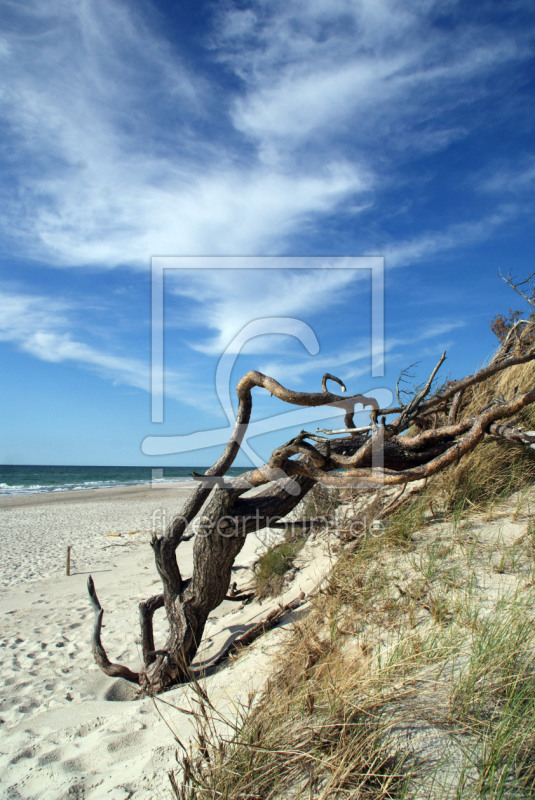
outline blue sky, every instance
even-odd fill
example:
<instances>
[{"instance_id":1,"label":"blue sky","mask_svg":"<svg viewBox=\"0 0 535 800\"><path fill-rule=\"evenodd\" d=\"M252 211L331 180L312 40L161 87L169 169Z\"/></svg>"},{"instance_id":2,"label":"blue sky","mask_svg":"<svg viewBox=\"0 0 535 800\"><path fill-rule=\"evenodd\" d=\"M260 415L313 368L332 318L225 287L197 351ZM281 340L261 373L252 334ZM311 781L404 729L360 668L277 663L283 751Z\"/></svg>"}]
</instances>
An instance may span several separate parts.
<instances>
[{"instance_id":1,"label":"blue sky","mask_svg":"<svg viewBox=\"0 0 535 800\"><path fill-rule=\"evenodd\" d=\"M0 350L2 370L0 463L206 465L216 458L221 446L148 457L140 450L146 437L162 437L162 452L172 446L166 438L224 429L229 423L214 383L221 354L230 348L231 384L252 367L266 372L292 388L316 391L325 370L339 374L351 392L390 391L401 369L418 360L414 381L422 381L445 348L444 380L477 370L496 346L487 324L494 314L523 304L497 277L498 269L523 277L533 270L535 165L535 9L530 2L467 2L419 0L316 0L192 3L76 0L2 1L0 133ZM164 422L151 421L151 257L179 257L181 268L166 273L164 322L165 380ZM365 271L333 269L330 259L348 256L385 257L385 376L371 377L371 284ZM250 444L258 459L290 435L298 419L281 417L280 430L256 435ZM236 335L254 320L275 317L295 322L270 323L272 333L256 336L237 354ZM254 418L266 420L285 411L274 399L257 392ZM269 268L251 268L251 256L270 256ZM324 269L307 269L306 258L325 257ZM295 338L307 325L317 344Z\"/></svg>"}]
</instances>

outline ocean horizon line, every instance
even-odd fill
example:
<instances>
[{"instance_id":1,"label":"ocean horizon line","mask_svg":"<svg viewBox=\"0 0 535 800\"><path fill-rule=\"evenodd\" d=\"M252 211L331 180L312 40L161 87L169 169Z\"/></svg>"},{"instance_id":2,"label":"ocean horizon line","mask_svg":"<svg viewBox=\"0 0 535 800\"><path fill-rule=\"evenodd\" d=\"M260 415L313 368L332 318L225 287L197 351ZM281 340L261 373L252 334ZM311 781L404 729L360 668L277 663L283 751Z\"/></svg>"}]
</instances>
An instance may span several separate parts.
<instances>
[{"instance_id":1,"label":"ocean horizon line","mask_svg":"<svg viewBox=\"0 0 535 800\"><path fill-rule=\"evenodd\" d=\"M193 480L192 472L203 472L209 467L192 465L184 466L168 466L90 465L40 465L30 464L10 465L0 464L0 496L19 494L62 492L141 485L148 485L156 483L185 482ZM227 475L236 476L251 468L232 466Z\"/></svg>"}]
</instances>

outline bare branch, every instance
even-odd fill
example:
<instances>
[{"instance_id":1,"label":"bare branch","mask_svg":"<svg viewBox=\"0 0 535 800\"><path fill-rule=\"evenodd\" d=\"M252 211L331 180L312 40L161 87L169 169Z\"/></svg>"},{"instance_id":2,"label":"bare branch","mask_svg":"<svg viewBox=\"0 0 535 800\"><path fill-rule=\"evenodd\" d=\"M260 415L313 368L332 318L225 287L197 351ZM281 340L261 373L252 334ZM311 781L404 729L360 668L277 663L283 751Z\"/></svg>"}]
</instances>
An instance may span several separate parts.
<instances>
[{"instance_id":1,"label":"bare branch","mask_svg":"<svg viewBox=\"0 0 535 800\"><path fill-rule=\"evenodd\" d=\"M476 373L460 380L451 382L436 395L430 397L427 401L423 402L420 408L420 414L433 412L445 404L445 401L448 400L458 392L485 381L488 378L508 368L529 362L535 360L535 348L531 348L527 352L517 356L508 358L498 363L492 363L487 367L480 370ZM403 408L393 407L395 408L381 409L376 413L384 415L389 415L402 412Z\"/></svg>"},{"instance_id":2,"label":"bare branch","mask_svg":"<svg viewBox=\"0 0 535 800\"><path fill-rule=\"evenodd\" d=\"M292 456L298 454L302 454L305 458L310 460L313 465L317 467L323 467L330 451L330 440L321 440L326 442L326 452L322 453L312 445L305 441L305 438L311 438L320 439L303 431L296 437L281 447L274 450L268 463L269 468L282 467L285 462Z\"/></svg>"},{"instance_id":3,"label":"bare branch","mask_svg":"<svg viewBox=\"0 0 535 800\"><path fill-rule=\"evenodd\" d=\"M250 587L239 590L238 591L236 581L231 586L228 593L225 597L225 601L226 600L237 602L246 602L250 600L254 597L255 593L254 589Z\"/></svg>"},{"instance_id":4,"label":"bare branch","mask_svg":"<svg viewBox=\"0 0 535 800\"><path fill-rule=\"evenodd\" d=\"M453 401L448 414L448 423L451 424L455 423L459 410L461 406L464 390L460 389L454 396Z\"/></svg>"},{"instance_id":5,"label":"bare branch","mask_svg":"<svg viewBox=\"0 0 535 800\"><path fill-rule=\"evenodd\" d=\"M380 513L377 515L376 519L381 519L385 516L398 508L407 498L403 496L407 488L408 483L404 483L400 491L386 507L382 509Z\"/></svg>"},{"instance_id":6,"label":"bare branch","mask_svg":"<svg viewBox=\"0 0 535 800\"><path fill-rule=\"evenodd\" d=\"M240 400L249 396L251 391L255 386L267 389L274 396L293 405L312 407L329 405L352 411L357 403L377 409L379 408L376 399L358 394L344 398L326 391L320 393L308 392L297 392L284 387L272 378L256 371L249 371L240 381L237 388L238 396ZM340 380L329 374L329 377L342 385Z\"/></svg>"},{"instance_id":7,"label":"bare branch","mask_svg":"<svg viewBox=\"0 0 535 800\"><path fill-rule=\"evenodd\" d=\"M132 672L128 667L118 664L110 662L101 641L101 636L102 620L104 612L97 596L93 580L89 575L87 587L89 595L95 614L94 628L92 638L92 648L94 657L97 664L104 673L112 677L122 678L136 684L140 683L140 677L139 673Z\"/></svg>"},{"instance_id":8,"label":"bare branch","mask_svg":"<svg viewBox=\"0 0 535 800\"><path fill-rule=\"evenodd\" d=\"M514 340L519 341L520 337L518 333L518 330L521 325L529 325L531 321L523 319L518 319L512 326L500 347L489 363L492 364L499 362L506 357L512 346Z\"/></svg>"},{"instance_id":9,"label":"bare branch","mask_svg":"<svg viewBox=\"0 0 535 800\"><path fill-rule=\"evenodd\" d=\"M141 639L143 660L146 667L155 660L155 650L153 628L153 618L155 611L164 606L164 594L158 594L140 603L139 606L141 633Z\"/></svg>"},{"instance_id":10,"label":"bare branch","mask_svg":"<svg viewBox=\"0 0 535 800\"><path fill-rule=\"evenodd\" d=\"M419 467L399 471L374 469L348 469L343 476L317 475L328 485L342 485L347 486L348 479L352 481L365 481L381 485L396 485L405 482L410 482L432 476L451 464L459 461L461 457L472 450L486 433L492 423L498 419L512 416L529 404L535 402L535 391L519 396L507 404L494 407L477 417L472 426L463 439L457 441L443 453Z\"/></svg>"},{"instance_id":11,"label":"bare branch","mask_svg":"<svg viewBox=\"0 0 535 800\"><path fill-rule=\"evenodd\" d=\"M327 380L331 380L335 382L342 388L342 392L346 392L346 388L344 384L340 379L333 375L329 373L325 373L322 379L322 391L327 392L326 384Z\"/></svg>"},{"instance_id":12,"label":"bare branch","mask_svg":"<svg viewBox=\"0 0 535 800\"><path fill-rule=\"evenodd\" d=\"M493 436L533 447L535 447L535 431L522 431L511 426L501 425L495 423L490 426L488 433Z\"/></svg>"},{"instance_id":13,"label":"bare branch","mask_svg":"<svg viewBox=\"0 0 535 800\"><path fill-rule=\"evenodd\" d=\"M459 391L482 382L501 371L510 367L526 363L535 359L535 348L532 348L526 353L506 360L497 364L492 364L476 373L461 380L452 383L450 387L444 390L434 398L430 398L429 406L435 405L448 399L454 395Z\"/></svg>"},{"instance_id":14,"label":"bare branch","mask_svg":"<svg viewBox=\"0 0 535 800\"><path fill-rule=\"evenodd\" d=\"M401 391L400 386L401 382L406 382L405 379L407 377L413 378L415 376L411 374L408 371L420 362L416 362L403 369L401 372L396 383L395 390L396 395L399 404L402 408L404 404L401 399Z\"/></svg>"},{"instance_id":15,"label":"bare branch","mask_svg":"<svg viewBox=\"0 0 535 800\"><path fill-rule=\"evenodd\" d=\"M501 270L499 270L499 277L518 294L524 298L530 305L535 307L535 290L530 285L531 295L529 296L518 287L528 284L535 278L535 271L530 274L524 281L514 281L510 273L506 277L502 275Z\"/></svg>"},{"instance_id":16,"label":"bare branch","mask_svg":"<svg viewBox=\"0 0 535 800\"><path fill-rule=\"evenodd\" d=\"M434 368L425 384L419 392L414 397L411 401L402 411L398 418L392 424L391 429L396 432L402 431L408 427L416 415L421 404L429 392L435 377L442 364L446 359L446 352L443 352L438 362Z\"/></svg>"},{"instance_id":17,"label":"bare branch","mask_svg":"<svg viewBox=\"0 0 535 800\"><path fill-rule=\"evenodd\" d=\"M249 371L239 382L237 388L239 403L237 416L234 430L222 455L214 465L206 471L205 477L221 476L226 473L234 461L248 426L252 407L252 389L257 387L266 389L277 398L294 405L314 407L329 405L341 408L346 412L346 419L351 415L357 403L377 409L379 405L375 399L358 394L344 398L326 391L326 380L331 379L338 383L345 389L340 379L327 373L324 377L322 383L323 392L319 393L296 392L288 389L272 378L257 371ZM171 524L165 535L175 550L182 539L187 525L199 512L211 493L214 486L201 483L186 503L179 516ZM175 579L170 593L176 595L179 582ZM179 574L178 566L172 570Z\"/></svg>"},{"instance_id":18,"label":"bare branch","mask_svg":"<svg viewBox=\"0 0 535 800\"><path fill-rule=\"evenodd\" d=\"M241 636L235 639L215 658L206 664L201 665L203 672L210 670L227 659L242 648L251 644L266 632L276 626L283 617L307 603L309 599L303 592L297 599L281 607L270 612L265 619L258 623L248 631Z\"/></svg>"},{"instance_id":19,"label":"bare branch","mask_svg":"<svg viewBox=\"0 0 535 800\"><path fill-rule=\"evenodd\" d=\"M354 434L358 434L372 431L374 429L372 425L359 428L346 428L338 430L332 430L316 428L317 432L325 434L330 435Z\"/></svg>"}]
</instances>

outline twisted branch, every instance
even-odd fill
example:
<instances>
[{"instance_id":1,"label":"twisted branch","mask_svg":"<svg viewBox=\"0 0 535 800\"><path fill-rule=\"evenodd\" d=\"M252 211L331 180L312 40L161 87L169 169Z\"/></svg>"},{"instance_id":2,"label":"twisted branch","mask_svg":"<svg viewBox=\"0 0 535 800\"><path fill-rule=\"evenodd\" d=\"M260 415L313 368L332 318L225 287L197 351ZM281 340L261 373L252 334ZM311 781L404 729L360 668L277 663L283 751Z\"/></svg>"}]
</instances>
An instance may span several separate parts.
<instances>
[{"instance_id":1,"label":"twisted branch","mask_svg":"<svg viewBox=\"0 0 535 800\"><path fill-rule=\"evenodd\" d=\"M89 596L95 612L95 619L92 640L92 649L95 660L97 664L104 673L112 677L122 678L136 684L139 684L140 674L132 671L126 666L110 662L101 641L101 633L103 614L104 612L97 596L93 580L90 575L87 583Z\"/></svg>"},{"instance_id":2,"label":"twisted branch","mask_svg":"<svg viewBox=\"0 0 535 800\"><path fill-rule=\"evenodd\" d=\"M491 364L476 374L450 384L429 398L433 381L446 356L444 352L423 387L407 405L381 411L376 399L358 394L342 397L327 390L327 380L332 380L345 391L343 381L327 372L322 378L322 392L295 392L257 371L250 371L237 383L238 408L234 430L219 460L204 473L182 511L161 537L152 537L152 545L164 592L139 604L144 668L141 674L109 661L100 639L103 613L91 576L87 586L96 617L92 642L95 661L106 674L140 684L148 691L159 692L189 677L189 665L198 648L208 615L224 598L239 599L228 594L233 562L248 533L275 524L292 510L318 479L327 485L355 485L374 486L406 484L436 474L465 455L487 434L533 446L535 435L496 422L512 416L535 400L535 391L525 393L508 402L498 400L475 416L457 421L464 391L509 367L535 360L535 347L523 354ZM332 439L303 431L273 452L267 464L242 476L239 480L217 486L236 458L250 421L252 406L252 390L258 386L288 404L309 407L331 406L345 411L344 430L324 432L344 436ZM195 538L193 577L183 581L176 558L177 546L184 540L187 526L197 517L209 497L199 535ZM155 650L152 618L156 610L165 606L171 633L164 650ZM448 424L409 437L401 435L412 423L438 413L447 412ZM370 408L371 426L354 428L353 417L357 403ZM242 497L250 488L269 484L253 497ZM399 415L388 425L386 415Z\"/></svg>"},{"instance_id":3,"label":"twisted branch","mask_svg":"<svg viewBox=\"0 0 535 800\"><path fill-rule=\"evenodd\" d=\"M348 469L343 476L332 476L320 473L319 469L314 471L314 477L322 480L325 484L335 486L341 485L346 486L349 478L351 482L365 481L380 485L395 485L430 477L456 462L464 455L474 449L495 420L512 416L529 404L535 402L535 390L522 395L507 404L495 407L476 417L465 437L455 442L443 453L420 466L409 469L396 471L387 469Z\"/></svg>"},{"instance_id":4,"label":"twisted branch","mask_svg":"<svg viewBox=\"0 0 535 800\"><path fill-rule=\"evenodd\" d=\"M139 603L142 651L144 666L150 665L156 659L153 628L153 616L156 611L164 606L164 594L159 594Z\"/></svg>"}]
</instances>

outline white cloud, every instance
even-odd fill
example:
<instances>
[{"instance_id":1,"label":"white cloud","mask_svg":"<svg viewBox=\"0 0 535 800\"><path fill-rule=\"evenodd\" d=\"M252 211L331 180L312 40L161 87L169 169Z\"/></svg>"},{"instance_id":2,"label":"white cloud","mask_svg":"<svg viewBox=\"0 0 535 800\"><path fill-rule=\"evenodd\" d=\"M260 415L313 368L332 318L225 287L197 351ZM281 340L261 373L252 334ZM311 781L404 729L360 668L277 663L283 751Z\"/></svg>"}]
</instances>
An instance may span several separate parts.
<instances>
[{"instance_id":1,"label":"white cloud","mask_svg":"<svg viewBox=\"0 0 535 800\"><path fill-rule=\"evenodd\" d=\"M42 361L54 363L67 362L78 368L89 369L101 378L114 384L130 386L150 393L150 364L146 361L119 353L110 352L82 341L71 333L76 315L79 310L64 302L45 297L0 289L0 341L10 343L21 351ZM184 365L181 369L166 369L165 377L166 397L179 400L212 411L214 405L213 392L192 369Z\"/></svg>"},{"instance_id":2,"label":"white cloud","mask_svg":"<svg viewBox=\"0 0 535 800\"><path fill-rule=\"evenodd\" d=\"M18 156L11 168L9 191L3 190L5 234L16 235L20 247L36 258L62 265L95 264L110 267L127 263L146 268L153 254L260 251L281 247L285 237L310 216L332 211L342 200L366 187L362 172L344 158L329 158L312 174L306 169L272 172L246 155L242 142L237 150L231 139L237 137L215 92L192 68L186 68L174 51L120 0L110 0L104 9L93 0L78 5L54 0L46 5L35 3L13 12L20 26L3 58L7 79L0 97L0 106L17 144Z\"/></svg>"},{"instance_id":3,"label":"white cloud","mask_svg":"<svg viewBox=\"0 0 535 800\"><path fill-rule=\"evenodd\" d=\"M321 175L310 177L271 175L259 171L246 175L234 172L216 176L197 176L191 185L171 167L159 187L154 186L146 164L138 170L123 163L120 169L110 165L108 179L112 185L122 184L118 193L110 188L110 194L97 191L94 182L81 193L87 204L80 204L80 191L85 177L76 182L67 181L59 194L53 211L41 211L38 218L40 242L61 263L97 264L109 267L125 263L148 268L151 255L185 253L207 253L258 252L271 245L276 231L279 248L297 223L312 214L323 213L336 207L348 194L362 188L362 179L349 165L332 165Z\"/></svg>"},{"instance_id":4,"label":"white cloud","mask_svg":"<svg viewBox=\"0 0 535 800\"><path fill-rule=\"evenodd\" d=\"M275 317L291 317L308 319L320 310L332 310L345 301L348 293L363 276L354 269L291 269L292 259L288 259L290 269L235 269L182 270L173 276L172 291L191 302L187 315L189 324L216 331L216 336L196 342L191 345L200 352L216 355L228 348L237 333L251 320ZM247 343L246 352L263 352L276 350L275 344L264 336Z\"/></svg>"},{"instance_id":5,"label":"white cloud","mask_svg":"<svg viewBox=\"0 0 535 800\"><path fill-rule=\"evenodd\" d=\"M503 204L487 216L469 222L457 223L449 226L443 231L432 231L418 235L412 239L384 245L381 249L384 255L387 268L406 266L424 258L433 256L439 253L487 240L501 227L518 213L518 208L513 204Z\"/></svg>"},{"instance_id":6,"label":"white cloud","mask_svg":"<svg viewBox=\"0 0 535 800\"><path fill-rule=\"evenodd\" d=\"M87 344L74 339L68 329L70 327L69 314L72 310L64 303L43 297L10 292L0 291L0 340L13 343L23 351L41 360L56 363L67 361L92 369L102 376L115 382L128 385L148 391L149 387L149 379L148 366L139 360L103 352Z\"/></svg>"},{"instance_id":7,"label":"white cloud","mask_svg":"<svg viewBox=\"0 0 535 800\"><path fill-rule=\"evenodd\" d=\"M427 340L433 338L437 338L441 337L445 334L457 330L466 326L466 321L459 319L432 323L427 328L423 329L417 338L417 340Z\"/></svg>"},{"instance_id":8,"label":"white cloud","mask_svg":"<svg viewBox=\"0 0 535 800\"><path fill-rule=\"evenodd\" d=\"M430 26L436 4L382 0L297 0L292 4L254 2L243 12L228 4L221 5L210 52L226 72L202 71L167 42L164 34L130 4L115 0L106 3L32 0L24 4L5 2L8 36L0 50L4 79L0 95L0 108L8 131L2 200L4 235L15 239L21 252L51 264L113 266L125 264L146 268L153 254L283 252L292 237L327 216L351 207L357 215L379 183L389 181L392 161L403 157L404 150L423 152L444 148L469 131L444 117L444 112L471 100L497 68L523 56L522 45L496 33L468 27L453 38ZM228 70L240 78L240 85L228 81Z\"/></svg>"},{"instance_id":9,"label":"white cloud","mask_svg":"<svg viewBox=\"0 0 535 800\"><path fill-rule=\"evenodd\" d=\"M325 354L318 357L304 357L300 360L287 363L275 360L261 364L260 371L273 377L283 383L301 383L304 376L313 373L320 376L327 372L334 374L345 382L348 377L355 377L360 374L369 374L370 350L370 342L359 341L355 343L353 347L347 348L340 352ZM359 368L354 367L360 362L367 362ZM347 386L348 390L351 391L351 387Z\"/></svg>"},{"instance_id":10,"label":"white cloud","mask_svg":"<svg viewBox=\"0 0 535 800\"><path fill-rule=\"evenodd\" d=\"M294 2L290 4L277 0L268 6L258 3L246 12L232 12L223 18L221 58L244 80L245 93L234 101L233 119L237 128L257 140L262 158L271 165L293 157L295 150L306 146L314 150L349 147L363 162L376 164L388 154L389 161L397 149L419 151L442 149L468 132L464 126L452 125L444 114L488 91L481 82L502 66L526 55L523 45L486 28L484 20L478 27L466 25L450 36L431 24L435 12L444 12L444 4L385 0L353 2Z\"/></svg>"},{"instance_id":11,"label":"white cloud","mask_svg":"<svg viewBox=\"0 0 535 800\"><path fill-rule=\"evenodd\" d=\"M300 143L318 129L338 127L340 122L353 116L356 107L360 107L360 114L369 116L371 103L380 99L372 93L384 82L381 100L391 98L396 90L395 85L387 85L386 79L405 65L402 59L380 62L370 59L364 62L337 66L333 64L323 72L319 69L307 71L303 74L283 74L276 85L263 86L237 102L234 117L236 127L262 139L273 137L281 138L287 147L289 143L285 138Z\"/></svg>"},{"instance_id":12,"label":"white cloud","mask_svg":"<svg viewBox=\"0 0 535 800\"><path fill-rule=\"evenodd\" d=\"M524 157L519 162L506 164L501 163L493 164L492 170L492 174L484 178L479 185L480 189L485 192L502 195L512 193L516 194L520 193L524 194L527 192L532 193L535 180L535 156Z\"/></svg>"}]
</instances>

